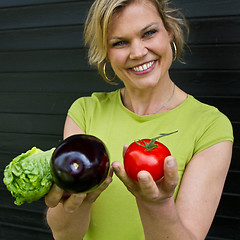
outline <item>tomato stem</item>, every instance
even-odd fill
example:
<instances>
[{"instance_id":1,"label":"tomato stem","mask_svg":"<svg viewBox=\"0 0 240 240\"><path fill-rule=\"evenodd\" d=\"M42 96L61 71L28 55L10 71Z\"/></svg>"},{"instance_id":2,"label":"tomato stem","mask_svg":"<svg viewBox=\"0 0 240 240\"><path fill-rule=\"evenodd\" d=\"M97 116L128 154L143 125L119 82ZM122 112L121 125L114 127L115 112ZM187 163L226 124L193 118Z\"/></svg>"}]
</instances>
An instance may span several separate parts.
<instances>
[{"instance_id":1,"label":"tomato stem","mask_svg":"<svg viewBox=\"0 0 240 240\"><path fill-rule=\"evenodd\" d=\"M159 136L156 137L151 139L152 140L148 143L147 143L144 141L143 140L144 145L141 144L137 142L138 145L142 146L148 151L150 151L158 146L159 145L155 144L155 141L160 138L166 136L170 135L174 133L178 132L178 129L174 131L169 133L160 133Z\"/></svg>"}]
</instances>

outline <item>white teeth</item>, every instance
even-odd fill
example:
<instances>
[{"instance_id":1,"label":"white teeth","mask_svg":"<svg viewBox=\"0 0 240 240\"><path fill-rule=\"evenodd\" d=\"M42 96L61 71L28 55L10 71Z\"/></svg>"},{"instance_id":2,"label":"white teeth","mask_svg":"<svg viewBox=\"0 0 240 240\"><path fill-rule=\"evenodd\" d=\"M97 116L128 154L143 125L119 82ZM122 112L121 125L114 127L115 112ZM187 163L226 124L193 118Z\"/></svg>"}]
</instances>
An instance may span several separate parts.
<instances>
[{"instance_id":1,"label":"white teeth","mask_svg":"<svg viewBox=\"0 0 240 240\"><path fill-rule=\"evenodd\" d=\"M153 65L154 61L147 63L137 67L134 67L133 70L138 72L141 71L149 69L152 65Z\"/></svg>"}]
</instances>

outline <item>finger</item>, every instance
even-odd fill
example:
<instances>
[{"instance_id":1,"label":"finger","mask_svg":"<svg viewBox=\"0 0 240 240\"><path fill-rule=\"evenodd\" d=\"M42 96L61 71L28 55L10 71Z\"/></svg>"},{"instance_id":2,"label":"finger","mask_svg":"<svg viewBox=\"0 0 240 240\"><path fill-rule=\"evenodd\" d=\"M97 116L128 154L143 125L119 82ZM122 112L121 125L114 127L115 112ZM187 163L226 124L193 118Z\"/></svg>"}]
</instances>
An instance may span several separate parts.
<instances>
[{"instance_id":1,"label":"finger","mask_svg":"<svg viewBox=\"0 0 240 240\"><path fill-rule=\"evenodd\" d=\"M124 145L123 150L123 158L125 154L129 145Z\"/></svg>"},{"instance_id":2,"label":"finger","mask_svg":"<svg viewBox=\"0 0 240 240\"><path fill-rule=\"evenodd\" d=\"M166 158L164 164L164 190L167 192L174 192L175 189L178 183L178 178L179 180L177 169L177 163L175 158L171 156L170 156Z\"/></svg>"},{"instance_id":3,"label":"finger","mask_svg":"<svg viewBox=\"0 0 240 240\"><path fill-rule=\"evenodd\" d=\"M79 208L86 196L86 193L80 193L78 194L73 194L65 201L63 206L65 211L65 212L69 213L73 213Z\"/></svg>"},{"instance_id":4,"label":"finger","mask_svg":"<svg viewBox=\"0 0 240 240\"><path fill-rule=\"evenodd\" d=\"M148 198L148 199L153 201L158 199L159 197L159 190L157 186L150 173L146 171L140 171L137 176L139 184L139 185L144 196Z\"/></svg>"},{"instance_id":5,"label":"finger","mask_svg":"<svg viewBox=\"0 0 240 240\"><path fill-rule=\"evenodd\" d=\"M48 207L53 207L57 206L61 199L63 194L64 190L60 188L55 184L54 184L47 195L45 197L45 202Z\"/></svg>"},{"instance_id":6,"label":"finger","mask_svg":"<svg viewBox=\"0 0 240 240\"><path fill-rule=\"evenodd\" d=\"M108 176L109 177L111 177L112 179L113 173L114 171L112 166L110 166L110 170Z\"/></svg>"},{"instance_id":7,"label":"finger","mask_svg":"<svg viewBox=\"0 0 240 240\"><path fill-rule=\"evenodd\" d=\"M112 181L112 174L108 176L104 182L97 190L100 192L104 191L109 185Z\"/></svg>"},{"instance_id":8,"label":"finger","mask_svg":"<svg viewBox=\"0 0 240 240\"><path fill-rule=\"evenodd\" d=\"M100 192L104 191L112 181L113 172L113 168L114 167L110 166L110 170L108 175L104 182L103 183L97 190Z\"/></svg>"},{"instance_id":9,"label":"finger","mask_svg":"<svg viewBox=\"0 0 240 240\"><path fill-rule=\"evenodd\" d=\"M116 161L112 163L113 169L118 178L129 188L133 185L133 181L129 178L123 166L120 162Z\"/></svg>"},{"instance_id":10,"label":"finger","mask_svg":"<svg viewBox=\"0 0 240 240\"><path fill-rule=\"evenodd\" d=\"M97 198L109 185L112 181L113 169L111 166L109 175L101 186L92 192L88 193L87 198L86 196L86 201L90 202L90 203L94 202Z\"/></svg>"}]
</instances>

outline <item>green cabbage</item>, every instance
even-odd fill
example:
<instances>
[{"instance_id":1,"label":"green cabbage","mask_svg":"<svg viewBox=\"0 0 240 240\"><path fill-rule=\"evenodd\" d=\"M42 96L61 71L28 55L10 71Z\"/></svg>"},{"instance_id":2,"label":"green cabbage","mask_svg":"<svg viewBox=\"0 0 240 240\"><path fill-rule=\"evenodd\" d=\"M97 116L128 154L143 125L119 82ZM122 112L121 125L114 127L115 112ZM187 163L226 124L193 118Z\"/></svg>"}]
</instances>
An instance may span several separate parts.
<instances>
[{"instance_id":1,"label":"green cabbage","mask_svg":"<svg viewBox=\"0 0 240 240\"><path fill-rule=\"evenodd\" d=\"M16 205L20 205L25 202L30 203L39 199L49 192L53 182L53 178L51 174L50 164L50 160L55 147L47 151L43 151L35 147L32 148L32 149L14 158L6 167L4 171L4 177L3 181L7 188L16 199L14 202Z\"/></svg>"}]
</instances>

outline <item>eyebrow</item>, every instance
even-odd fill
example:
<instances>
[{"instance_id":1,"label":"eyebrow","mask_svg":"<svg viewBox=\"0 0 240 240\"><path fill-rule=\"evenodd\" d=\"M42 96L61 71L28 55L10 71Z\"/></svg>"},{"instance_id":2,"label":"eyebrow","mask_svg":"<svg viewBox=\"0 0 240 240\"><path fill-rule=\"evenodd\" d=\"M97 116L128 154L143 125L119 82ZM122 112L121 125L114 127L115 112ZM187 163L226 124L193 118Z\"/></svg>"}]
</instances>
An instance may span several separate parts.
<instances>
[{"instance_id":1,"label":"eyebrow","mask_svg":"<svg viewBox=\"0 0 240 240\"><path fill-rule=\"evenodd\" d=\"M154 25L158 24L158 22L153 22L149 24L139 31L142 32L146 31L146 30ZM122 40L125 38L121 37L112 37L108 39L109 41L114 40Z\"/></svg>"},{"instance_id":2,"label":"eyebrow","mask_svg":"<svg viewBox=\"0 0 240 240\"><path fill-rule=\"evenodd\" d=\"M140 31L143 32L154 25L155 25L159 22L153 22L149 24Z\"/></svg>"}]
</instances>

